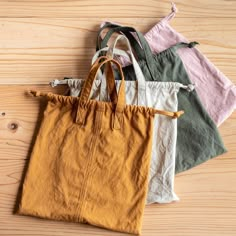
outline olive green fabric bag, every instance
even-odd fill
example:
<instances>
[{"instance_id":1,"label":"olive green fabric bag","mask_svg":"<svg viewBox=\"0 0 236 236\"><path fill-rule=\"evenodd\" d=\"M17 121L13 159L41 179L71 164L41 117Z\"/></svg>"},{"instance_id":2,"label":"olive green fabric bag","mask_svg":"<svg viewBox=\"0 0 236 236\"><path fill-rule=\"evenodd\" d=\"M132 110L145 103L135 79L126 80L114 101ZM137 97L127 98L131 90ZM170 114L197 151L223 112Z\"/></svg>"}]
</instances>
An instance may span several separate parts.
<instances>
[{"instance_id":1,"label":"olive green fabric bag","mask_svg":"<svg viewBox=\"0 0 236 236\"><path fill-rule=\"evenodd\" d=\"M216 126L204 108L195 90L190 93L186 91L182 91L181 93L178 93L178 110L184 110L186 114L178 119L178 127L176 157L176 167L175 172L178 173L187 170L221 154L226 152L226 150ZM182 47L192 47L197 43L192 43L188 44L184 43L180 43L158 54L154 55L145 39L141 33L130 27L121 27L114 24L107 24L98 32L97 50L107 46L108 41L114 32L121 32L126 35L130 42L139 61L138 61L141 68L147 81L178 82L184 84L190 84L191 82L180 58L175 51ZM125 76L125 80L133 80L134 76L134 71L132 66L127 66L123 68ZM108 27L112 28L107 33L103 39L99 38L103 29ZM119 79L118 72L116 78Z\"/></svg>"}]
</instances>

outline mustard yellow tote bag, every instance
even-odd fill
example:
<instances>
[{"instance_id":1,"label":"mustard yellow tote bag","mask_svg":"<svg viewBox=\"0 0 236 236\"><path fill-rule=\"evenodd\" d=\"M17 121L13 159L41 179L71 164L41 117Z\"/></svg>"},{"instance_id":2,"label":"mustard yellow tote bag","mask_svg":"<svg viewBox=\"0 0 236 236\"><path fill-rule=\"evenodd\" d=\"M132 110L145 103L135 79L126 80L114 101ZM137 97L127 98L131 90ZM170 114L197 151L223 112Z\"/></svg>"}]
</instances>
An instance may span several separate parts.
<instances>
[{"instance_id":1,"label":"mustard yellow tote bag","mask_svg":"<svg viewBox=\"0 0 236 236\"><path fill-rule=\"evenodd\" d=\"M151 154L154 114L168 115L170 119L180 116L183 112L168 112L140 106L126 105L125 100L125 86L123 73L119 63L106 57L101 57L93 65L81 91L80 97L65 96L31 91L34 96L44 96L49 100L30 160L29 167L24 181L22 195L18 210L20 214L37 216L44 218L85 223L117 231L140 234L143 212L147 193L148 175ZM106 76L111 102L103 102L89 99L92 86L98 71L103 64L107 64ZM112 66L113 62L118 68L122 78L118 93L116 92Z\"/></svg>"}]
</instances>

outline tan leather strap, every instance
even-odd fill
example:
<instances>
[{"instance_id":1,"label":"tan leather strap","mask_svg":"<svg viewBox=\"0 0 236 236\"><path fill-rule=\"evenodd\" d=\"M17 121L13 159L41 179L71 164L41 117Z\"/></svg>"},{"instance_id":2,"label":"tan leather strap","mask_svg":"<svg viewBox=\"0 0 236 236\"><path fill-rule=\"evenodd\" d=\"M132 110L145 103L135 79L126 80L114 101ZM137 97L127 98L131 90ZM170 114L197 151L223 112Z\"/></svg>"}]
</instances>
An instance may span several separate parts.
<instances>
[{"instance_id":1,"label":"tan leather strap","mask_svg":"<svg viewBox=\"0 0 236 236\"><path fill-rule=\"evenodd\" d=\"M111 97L111 101L115 110L113 115L112 128L115 129L121 129L123 122L123 111L126 105L125 96L125 84L124 77L121 65L116 61L114 59L105 57L104 56L102 57L97 59L93 65L90 71L87 79L86 79L80 94L79 101L83 103L82 104L87 102L88 100L89 102L89 97L92 89L93 83L96 78L99 71L99 70L103 65L108 64L106 75L107 84L111 86L110 80L116 81L115 80L113 72L112 63L116 65L121 75L121 81L119 90L118 94L115 92L110 95ZM83 125L84 123L85 118L85 114L83 111L83 109L78 107L77 114L76 123ZM116 87L112 85L113 91L117 88ZM102 58L105 61L100 62Z\"/></svg>"},{"instance_id":2,"label":"tan leather strap","mask_svg":"<svg viewBox=\"0 0 236 236\"><path fill-rule=\"evenodd\" d=\"M116 108L116 112L122 112L126 104L125 99L125 86L124 77L121 65L115 60L114 59L103 56L103 57L97 59L93 65L90 71L87 79L86 79L79 98L81 101L85 102L89 100L89 96L91 91L94 80L95 80L99 70L104 64L108 63L107 76L107 81L111 80L115 81L111 63L114 63L117 67L121 75L121 81L119 91L117 95L117 102L118 103L114 104ZM106 60L99 62L101 58ZM113 104L116 101L112 101Z\"/></svg>"}]
</instances>

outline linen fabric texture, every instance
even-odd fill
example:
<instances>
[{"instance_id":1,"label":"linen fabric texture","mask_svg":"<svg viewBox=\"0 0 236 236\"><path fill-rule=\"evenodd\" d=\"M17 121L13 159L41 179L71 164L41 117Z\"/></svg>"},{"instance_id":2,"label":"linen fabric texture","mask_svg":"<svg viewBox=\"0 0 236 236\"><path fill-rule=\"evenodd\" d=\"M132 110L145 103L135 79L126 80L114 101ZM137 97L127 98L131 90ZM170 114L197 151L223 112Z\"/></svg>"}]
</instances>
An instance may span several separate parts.
<instances>
[{"instance_id":1,"label":"linen fabric texture","mask_svg":"<svg viewBox=\"0 0 236 236\"><path fill-rule=\"evenodd\" d=\"M196 91L190 92L184 91L178 94L178 110L185 110L186 114L179 119L177 126L178 131L177 138L175 173L178 173L192 168L210 159L226 152L225 148L217 128L215 124L201 103ZM131 27L122 27L110 23L103 26L98 33L97 50L106 46L111 36L116 32L123 33L128 37L131 44L138 59L138 62L143 72L145 79L149 81L178 82L184 84L191 84L190 80L180 57L178 56L177 51L181 48L188 48L188 50L193 50L193 48L196 43L179 43L157 54L152 54L150 47L142 34ZM133 67L130 65L123 68L126 80L134 80L134 75ZM100 37L101 33L106 27L111 28L102 40ZM133 35L134 33L137 35L138 43ZM118 74L115 79L119 79Z\"/></svg>"},{"instance_id":2,"label":"linen fabric texture","mask_svg":"<svg viewBox=\"0 0 236 236\"><path fill-rule=\"evenodd\" d=\"M18 211L20 214L31 215L51 219L87 223L112 230L136 234L141 234L141 225L148 184L148 175L150 162L152 141L154 115L158 113L176 118L183 113L160 111L150 108L125 104L125 85L121 67L115 60L102 57L106 60L101 62L97 60L92 67L79 97L66 96L30 91L35 96L45 96L49 101L44 116L31 156L28 170L23 184L22 195ZM98 69L107 62L107 82L111 102L104 102L88 99ZM117 66L121 74L121 81L118 94L115 89L111 62Z\"/></svg>"},{"instance_id":3,"label":"linen fabric texture","mask_svg":"<svg viewBox=\"0 0 236 236\"><path fill-rule=\"evenodd\" d=\"M196 85L196 91L201 102L211 118L218 126L224 122L232 113L236 108L236 86L204 55L196 48L190 48L186 47L178 50L177 53L181 59L192 83ZM172 18L176 15L177 9L174 3L172 5L172 9L171 13L160 21L145 34L145 37L153 53L159 53L180 42L190 42L185 37L174 29L169 23ZM127 62L121 58L120 61L123 65L127 65Z\"/></svg>"},{"instance_id":4,"label":"linen fabric texture","mask_svg":"<svg viewBox=\"0 0 236 236\"><path fill-rule=\"evenodd\" d=\"M152 152L152 156L149 177L149 185L146 204L150 204L155 202L162 203L167 203L179 200L174 190L175 159L177 132L177 120L169 118L169 117L156 115L154 121ZM135 81L125 81L126 93L126 103L132 105L139 105L151 107L158 109L174 111L178 110L178 102L177 95L180 88L188 89L192 86L185 86L176 82L145 81L143 74L132 52L128 39L123 35L119 35L110 47L104 48L96 53L92 59L92 63L96 60L101 52L107 52L107 56L111 57L119 55L124 57L131 61L134 69ZM100 78L96 80L93 86L91 95L92 99L107 101L109 98L107 94L105 77L100 74ZM84 83L84 79L68 79L67 83L69 87L71 96L79 96ZM127 46L130 54L116 48L117 42L122 40ZM120 86L120 81L116 79L116 84L117 90ZM57 81L58 84L65 83L65 79L64 81Z\"/></svg>"},{"instance_id":5,"label":"linen fabric texture","mask_svg":"<svg viewBox=\"0 0 236 236\"><path fill-rule=\"evenodd\" d=\"M146 204L157 203L169 203L173 201L178 201L179 199L174 190L175 160L177 132L177 121L178 120L163 116L155 115L154 124L152 149L148 190ZM178 102L177 95L182 85L176 82L152 82L147 81L145 86L146 100L146 106L147 106L164 110L175 111L178 109ZM135 81L126 81L126 100L127 104L140 105L138 102L138 90ZM79 96L84 81L83 79L68 79L68 85L70 89L70 96ZM92 99L104 101L106 100L106 91L101 91L101 80L96 80L92 90ZM117 80L116 84L117 89L121 82Z\"/></svg>"}]
</instances>

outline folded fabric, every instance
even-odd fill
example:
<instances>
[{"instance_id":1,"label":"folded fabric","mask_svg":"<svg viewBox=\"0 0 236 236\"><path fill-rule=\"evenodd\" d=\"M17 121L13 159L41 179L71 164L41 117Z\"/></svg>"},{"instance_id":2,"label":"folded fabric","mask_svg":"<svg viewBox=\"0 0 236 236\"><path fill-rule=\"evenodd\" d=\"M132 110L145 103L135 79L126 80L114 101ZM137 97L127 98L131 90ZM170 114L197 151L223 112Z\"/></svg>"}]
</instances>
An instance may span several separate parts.
<instances>
[{"instance_id":1,"label":"folded fabric","mask_svg":"<svg viewBox=\"0 0 236 236\"><path fill-rule=\"evenodd\" d=\"M147 198L147 204L156 202L161 203L167 203L178 200L178 198L174 190L175 159L177 130L177 120L168 117L156 115L154 121L152 152L152 156L150 168L149 181L149 186ZM104 48L96 53L92 59L92 63L97 60L98 56L101 52L107 52L107 56L111 57L119 55L131 60L134 68L134 81L125 81L126 89L126 104L147 106L167 110L176 111L178 107L178 102L177 95L180 88L192 90L191 85L185 86L176 82L145 81L143 74L132 52L128 39L123 35L119 35L109 48ZM98 100L105 101L109 100L106 88L106 78L100 73L100 78L95 81L91 94L91 98ZM82 79L68 79L66 82L70 89L70 96L79 96L84 82ZM128 47L130 55L121 50L116 49L116 43L122 39ZM58 84L65 84L65 80L54 82L53 85ZM120 81L116 81L117 90L120 86Z\"/></svg>"},{"instance_id":2,"label":"folded fabric","mask_svg":"<svg viewBox=\"0 0 236 236\"><path fill-rule=\"evenodd\" d=\"M178 128L176 154L176 165L175 172L178 173L191 168L204 162L225 152L226 150L216 126L204 108L200 101L196 91L189 93L184 91L178 94L178 109L184 109L187 114L178 120ZM142 34L131 27L120 27L116 25L107 24L98 32L97 49L105 48L110 38L116 31L124 34L128 37L136 55L139 60L138 62L143 72L145 79L149 81L178 82L184 84L191 84L190 80L182 62L176 51L182 48L187 48L192 49L196 43L179 43L165 50L158 54L152 54L149 46ZM134 76L133 67L129 65L123 68L126 80L133 80ZM111 27L110 32L109 30L102 41L100 37L102 32L106 27ZM136 39L133 35L134 33L137 35L138 41ZM119 79L118 74L116 79Z\"/></svg>"},{"instance_id":3,"label":"folded fabric","mask_svg":"<svg viewBox=\"0 0 236 236\"><path fill-rule=\"evenodd\" d=\"M140 106L125 105L125 85L121 66L114 60L103 57L96 61L93 65L79 97L73 97L30 91L35 96L44 96L49 100L43 119L32 153L28 170L24 181L21 200L18 213L52 219L86 223L112 230L136 234L141 234L141 225L148 184L148 176L151 153L153 126L154 115L158 113L172 117L179 117L183 112L168 112ZM89 99L89 95L98 70L106 63L108 65L106 78L111 102L102 102ZM121 74L121 81L118 94L116 94L111 62L117 66ZM100 59L105 59L102 63Z\"/></svg>"},{"instance_id":4,"label":"folded fabric","mask_svg":"<svg viewBox=\"0 0 236 236\"><path fill-rule=\"evenodd\" d=\"M191 82L195 84L198 96L204 107L212 119L218 126L224 122L232 113L236 108L236 86L204 55L196 48L191 49L186 47L176 51L182 60ZM172 12L153 27L145 35L146 40L154 53L159 53L180 42L189 42L186 38L170 26L169 22L175 15L177 11L175 4L172 4ZM121 58L120 61L124 66L127 65L127 61Z\"/></svg>"}]
</instances>

